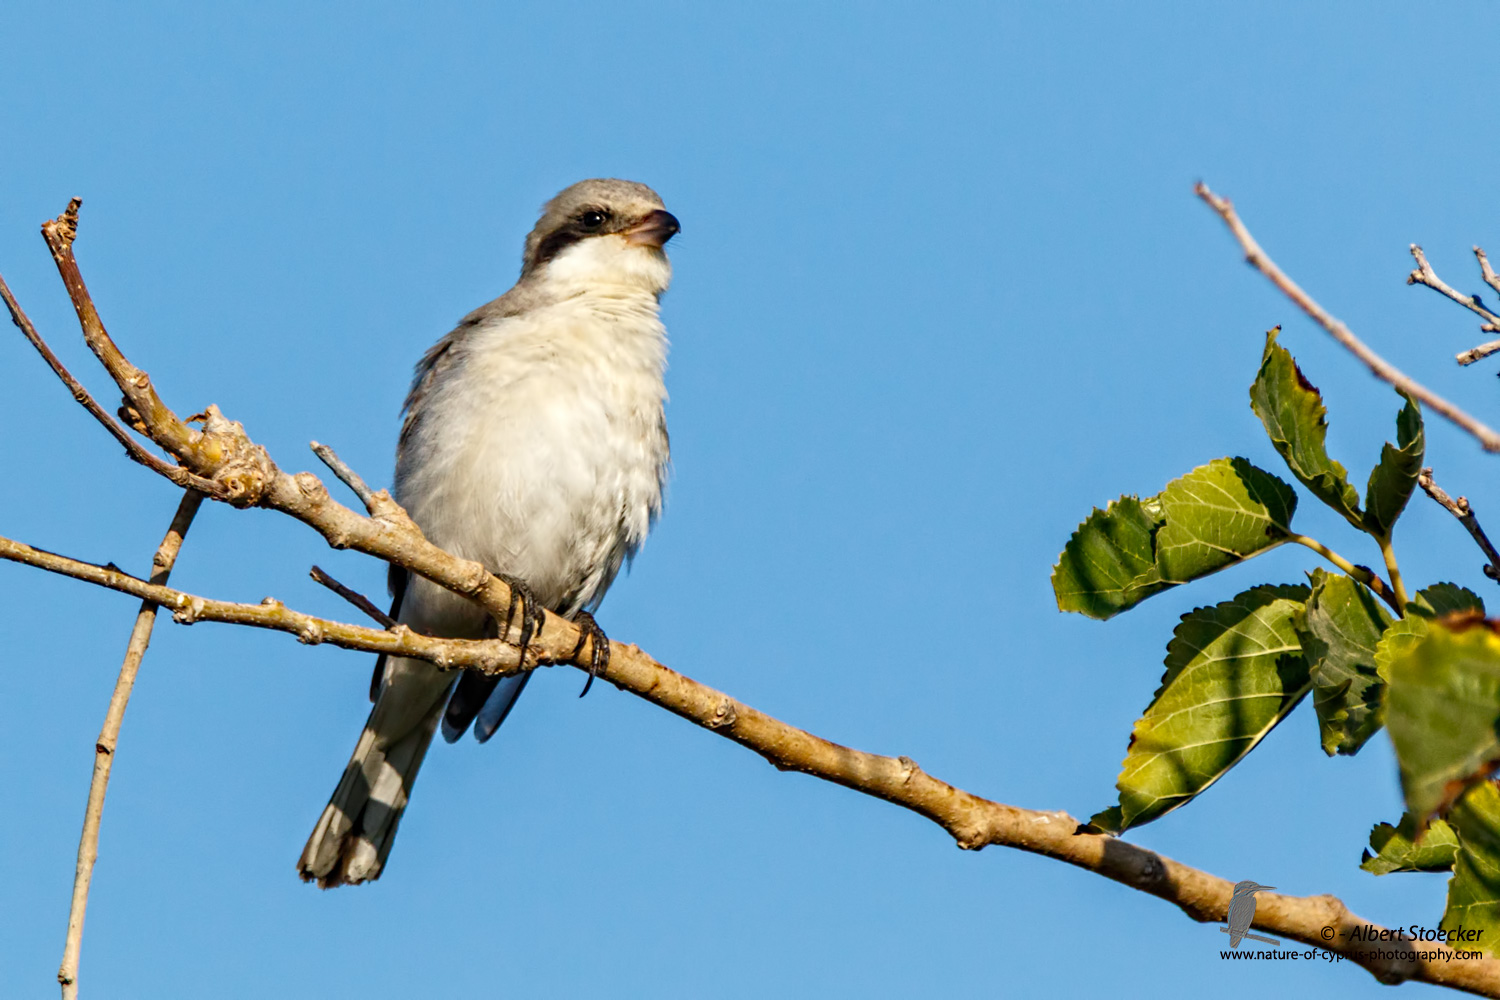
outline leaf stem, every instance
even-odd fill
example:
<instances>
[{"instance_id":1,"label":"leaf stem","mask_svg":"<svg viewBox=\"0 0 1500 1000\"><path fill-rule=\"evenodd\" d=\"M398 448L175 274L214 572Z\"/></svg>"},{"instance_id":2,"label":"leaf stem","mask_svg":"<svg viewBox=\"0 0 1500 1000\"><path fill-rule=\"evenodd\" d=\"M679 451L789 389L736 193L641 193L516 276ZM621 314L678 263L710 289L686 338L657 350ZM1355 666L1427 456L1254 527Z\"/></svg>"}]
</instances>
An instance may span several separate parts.
<instances>
[{"instance_id":1,"label":"leaf stem","mask_svg":"<svg viewBox=\"0 0 1500 1000\"><path fill-rule=\"evenodd\" d=\"M1408 599L1391 542L1389 532L1375 536L1380 547L1387 571L1398 614L1405 615L1405 609Z\"/></svg>"},{"instance_id":2,"label":"leaf stem","mask_svg":"<svg viewBox=\"0 0 1500 1000\"><path fill-rule=\"evenodd\" d=\"M1304 546L1316 552L1352 578L1364 584L1389 605L1400 615L1404 613L1405 596L1403 591L1398 597L1379 575L1367 567L1354 564L1315 539L1289 531L1286 536L1287 540Z\"/></svg>"}]
</instances>

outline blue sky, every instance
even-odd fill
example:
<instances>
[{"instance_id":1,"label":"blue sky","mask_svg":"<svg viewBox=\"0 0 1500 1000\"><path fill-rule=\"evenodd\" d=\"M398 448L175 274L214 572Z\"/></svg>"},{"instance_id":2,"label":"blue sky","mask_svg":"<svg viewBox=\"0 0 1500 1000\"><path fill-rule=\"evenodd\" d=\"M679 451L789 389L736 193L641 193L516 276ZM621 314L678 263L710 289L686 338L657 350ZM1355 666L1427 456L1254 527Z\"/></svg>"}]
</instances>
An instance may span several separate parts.
<instances>
[{"instance_id":1,"label":"blue sky","mask_svg":"<svg viewBox=\"0 0 1500 1000\"><path fill-rule=\"evenodd\" d=\"M110 330L182 413L216 401L288 468L309 468L308 439L328 442L373 482L386 483L410 364L461 315L509 287L539 203L577 178L620 175L652 184L684 223L663 315L673 336L669 418L676 464L665 519L599 615L610 634L793 724L861 749L913 756L927 771L999 801L1088 815L1109 803L1131 724L1150 698L1176 616L1260 582L1295 582L1312 554L1282 549L1103 624L1056 612L1047 576L1070 531L1092 507L1230 453L1280 467L1246 402L1265 330L1274 324L1331 403L1331 449L1361 481L1392 429L1398 401L1252 274L1190 186L1200 178L1233 199L1270 253L1379 352L1494 421L1494 363L1459 371L1450 357L1481 338L1463 311L1405 283L1412 241L1461 289L1480 287L1467 248L1500 241L1491 211L1500 141L1486 119L1493 6L1469 0L1434 9L1386 3L803 5L389 5L11 4L5 34L0 270L75 371L102 390L35 227L76 194L85 199L79 256ZM369 657L223 626L161 623L130 708L115 769L83 950L85 996L368 996L905 996L1054 989L1070 995L1374 993L1375 982L1352 967L1222 963L1219 935L1154 899L1057 863L998 849L964 854L932 824L877 801L791 774L606 685L579 702L576 671L544 672L495 741L434 749L385 875L375 887L324 893L298 883L292 866L365 718ZM0 566L1 993L48 996L59 955L93 746L135 603L15 566ZM1362 874L1356 865L1370 825L1400 814L1394 764L1384 736L1355 759L1324 759L1307 705L1199 801L1130 836L1187 864L1301 893L1335 892L1361 915L1395 925L1438 921L1443 878ZM0 337L6 476L0 478L0 535L142 572L177 500L170 487L125 461L14 335ZM282 517L212 507L200 514L173 579L191 592L349 614L305 576L314 561L370 594L383 591L383 572ZM1419 497L1396 536L1407 581L1490 585L1453 519ZM1428 453L1442 483L1500 521L1493 462L1447 425L1431 422ZM1375 560L1309 500L1304 531Z\"/></svg>"}]
</instances>

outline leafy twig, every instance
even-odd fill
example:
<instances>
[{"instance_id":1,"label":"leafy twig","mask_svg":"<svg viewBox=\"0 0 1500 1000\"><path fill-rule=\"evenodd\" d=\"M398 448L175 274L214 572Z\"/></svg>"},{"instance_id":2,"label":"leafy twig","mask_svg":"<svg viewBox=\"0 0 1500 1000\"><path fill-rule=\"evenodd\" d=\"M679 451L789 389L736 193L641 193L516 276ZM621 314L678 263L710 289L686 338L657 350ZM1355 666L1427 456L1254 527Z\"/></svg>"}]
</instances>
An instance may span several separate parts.
<instances>
[{"instance_id":1,"label":"leafy twig","mask_svg":"<svg viewBox=\"0 0 1500 1000\"><path fill-rule=\"evenodd\" d=\"M1387 584L1381 577L1368 567L1353 563L1314 538L1304 535L1288 532L1287 540L1304 546L1319 554L1350 577L1362 583L1394 609L1399 616L1404 613L1405 596L1396 592L1392 584Z\"/></svg>"}]
</instances>

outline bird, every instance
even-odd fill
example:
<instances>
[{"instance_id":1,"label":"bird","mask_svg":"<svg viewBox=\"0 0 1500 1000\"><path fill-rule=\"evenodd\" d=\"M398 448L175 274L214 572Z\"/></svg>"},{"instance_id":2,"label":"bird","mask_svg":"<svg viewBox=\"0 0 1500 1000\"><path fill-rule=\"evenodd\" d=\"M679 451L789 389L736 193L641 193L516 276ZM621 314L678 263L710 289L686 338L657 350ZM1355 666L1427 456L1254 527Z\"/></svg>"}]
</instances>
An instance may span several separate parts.
<instances>
[{"instance_id":1,"label":"bird","mask_svg":"<svg viewBox=\"0 0 1500 1000\"><path fill-rule=\"evenodd\" d=\"M618 572L634 557L661 512L670 451L665 417L667 337L658 309L673 274L664 246L681 228L658 194L643 184L617 179L590 179L571 185L546 203L524 243L521 274L509 292L470 313L421 357L405 401L395 466L394 495L430 541L456 556L477 561L512 586L524 648L539 605L594 632L594 649L608 648L592 617ZM530 671L504 678L442 670L423 660L381 655L371 682L372 709L342 777L298 860L299 875L325 888L372 881L381 875L418 771L437 729L452 743L470 727L484 743L506 718L531 677ZM510 623L497 624L466 598L391 566L392 617L418 632L457 639L505 635Z\"/></svg>"},{"instance_id":2,"label":"bird","mask_svg":"<svg viewBox=\"0 0 1500 1000\"><path fill-rule=\"evenodd\" d=\"M1256 912L1256 902L1255 893L1259 891L1273 891L1275 887L1262 885L1250 880L1244 880L1235 884L1228 910L1228 926L1225 930L1230 936L1231 946L1237 948L1243 938L1247 937L1268 943L1279 944L1275 940L1248 933Z\"/></svg>"}]
</instances>

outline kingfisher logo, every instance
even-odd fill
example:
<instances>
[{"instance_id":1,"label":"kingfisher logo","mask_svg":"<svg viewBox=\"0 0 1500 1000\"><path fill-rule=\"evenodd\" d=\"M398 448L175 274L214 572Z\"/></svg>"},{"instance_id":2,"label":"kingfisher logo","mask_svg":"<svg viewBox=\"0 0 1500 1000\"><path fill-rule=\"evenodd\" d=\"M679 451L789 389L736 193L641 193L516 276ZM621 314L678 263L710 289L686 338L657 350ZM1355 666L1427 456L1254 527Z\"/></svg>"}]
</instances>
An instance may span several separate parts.
<instances>
[{"instance_id":1,"label":"kingfisher logo","mask_svg":"<svg viewBox=\"0 0 1500 1000\"><path fill-rule=\"evenodd\" d=\"M1282 943L1275 939L1250 933L1249 929L1253 922L1257 904L1255 894L1260 891L1272 891L1274 887L1263 885L1250 880L1239 881L1234 887L1232 898L1228 908L1227 925L1219 927L1221 931L1230 935L1231 948L1238 949L1242 940L1247 939L1278 946Z\"/></svg>"},{"instance_id":2,"label":"kingfisher logo","mask_svg":"<svg viewBox=\"0 0 1500 1000\"><path fill-rule=\"evenodd\" d=\"M1301 949L1294 943L1284 950L1279 940L1249 932L1256 915L1257 893L1275 889L1247 879L1234 885L1227 913L1227 922L1218 929L1229 936L1230 949L1220 949L1220 958L1227 960L1323 960L1328 962L1363 961L1442 962L1483 958L1478 949L1482 935L1481 929L1460 926L1433 928L1417 926L1389 929L1371 925L1359 925L1341 928L1331 925L1324 926L1318 934L1325 946ZM1239 948L1246 940L1271 945L1273 949Z\"/></svg>"}]
</instances>

